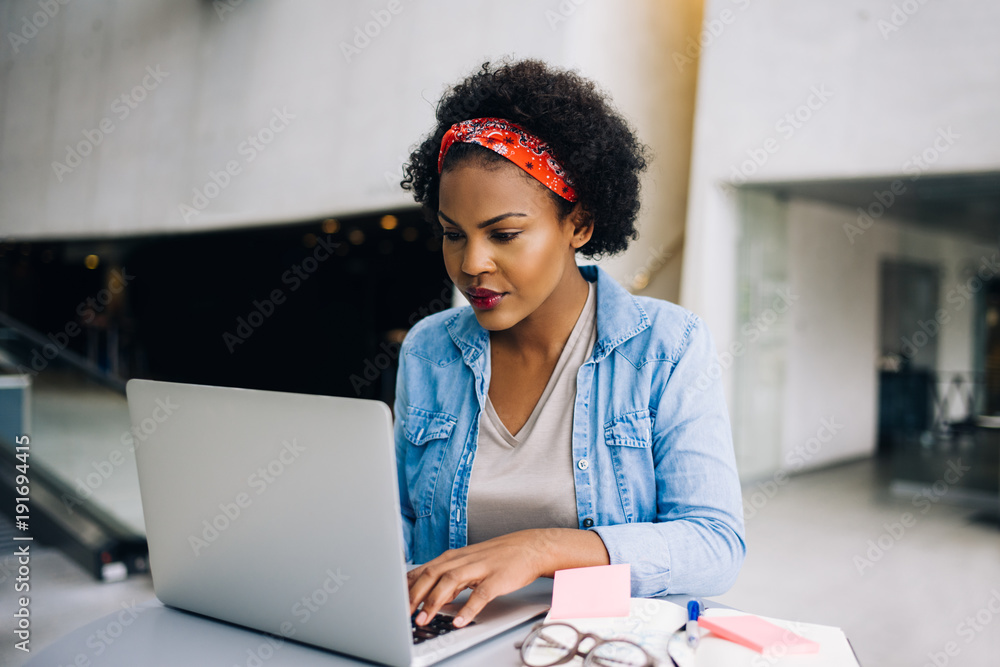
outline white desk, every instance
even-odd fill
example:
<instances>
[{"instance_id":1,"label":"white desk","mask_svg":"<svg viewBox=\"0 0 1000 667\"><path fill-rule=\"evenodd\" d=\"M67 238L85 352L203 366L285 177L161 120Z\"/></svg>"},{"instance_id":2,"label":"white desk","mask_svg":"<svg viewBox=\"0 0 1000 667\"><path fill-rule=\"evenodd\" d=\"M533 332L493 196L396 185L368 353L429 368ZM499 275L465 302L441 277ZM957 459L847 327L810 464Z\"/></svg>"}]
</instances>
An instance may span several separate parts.
<instances>
[{"instance_id":1,"label":"white desk","mask_svg":"<svg viewBox=\"0 0 1000 667\"><path fill-rule=\"evenodd\" d=\"M281 642L256 631L164 606L159 600L153 598L137 606L132 615L125 611L115 612L69 633L30 659L24 667L232 667L326 667L342 665L370 665L370 663L288 640ZM459 665L501 667L520 667L520 659L514 644L525 636L533 621L529 621L439 664L443 667L454 667ZM662 598L685 606L691 596L675 595ZM531 586L551 587L551 579L540 579ZM707 607L725 606L708 600Z\"/></svg>"}]
</instances>

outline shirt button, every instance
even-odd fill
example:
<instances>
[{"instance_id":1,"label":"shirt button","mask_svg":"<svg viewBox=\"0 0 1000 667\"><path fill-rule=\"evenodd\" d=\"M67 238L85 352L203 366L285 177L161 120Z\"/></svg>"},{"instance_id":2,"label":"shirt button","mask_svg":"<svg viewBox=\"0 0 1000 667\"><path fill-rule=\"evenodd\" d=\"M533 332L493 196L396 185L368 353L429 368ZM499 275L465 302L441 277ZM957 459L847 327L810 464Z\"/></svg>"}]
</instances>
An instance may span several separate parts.
<instances>
[{"instance_id":1,"label":"shirt button","mask_svg":"<svg viewBox=\"0 0 1000 667\"><path fill-rule=\"evenodd\" d=\"M593 519L588 517L582 522L582 524L585 528L589 528L593 526L595 524L594 523Z\"/></svg>"},{"instance_id":2,"label":"shirt button","mask_svg":"<svg viewBox=\"0 0 1000 667\"><path fill-rule=\"evenodd\" d=\"M587 459L583 458L585 459L580 459L577 464L578 468L581 470L587 470L589 466Z\"/></svg>"}]
</instances>

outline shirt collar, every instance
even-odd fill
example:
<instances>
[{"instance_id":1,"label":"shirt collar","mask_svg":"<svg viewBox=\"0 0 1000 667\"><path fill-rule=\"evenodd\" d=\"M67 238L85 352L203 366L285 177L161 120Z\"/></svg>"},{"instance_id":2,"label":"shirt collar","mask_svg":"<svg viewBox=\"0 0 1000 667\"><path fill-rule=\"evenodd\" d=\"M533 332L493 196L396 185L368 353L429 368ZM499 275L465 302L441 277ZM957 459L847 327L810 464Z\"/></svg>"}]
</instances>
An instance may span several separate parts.
<instances>
[{"instance_id":1,"label":"shirt collar","mask_svg":"<svg viewBox=\"0 0 1000 667\"><path fill-rule=\"evenodd\" d=\"M596 363L605 357L617 346L648 327L650 323L647 313L633 296L602 268L595 264L577 266L583 277L591 282L596 281L597 297L597 337L591 359ZM446 327L452 339L461 351L466 363L471 366L486 348L489 340L489 332L480 325L471 306L464 306L446 322Z\"/></svg>"}]
</instances>

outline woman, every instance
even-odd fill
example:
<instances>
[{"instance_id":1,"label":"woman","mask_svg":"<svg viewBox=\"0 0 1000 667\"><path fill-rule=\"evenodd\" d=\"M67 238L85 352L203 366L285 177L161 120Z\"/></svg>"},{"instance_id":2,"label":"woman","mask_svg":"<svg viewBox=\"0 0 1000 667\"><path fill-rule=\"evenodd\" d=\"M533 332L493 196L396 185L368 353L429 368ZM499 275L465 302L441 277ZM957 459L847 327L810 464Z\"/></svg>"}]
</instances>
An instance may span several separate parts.
<instances>
[{"instance_id":1,"label":"woman","mask_svg":"<svg viewBox=\"0 0 1000 667\"><path fill-rule=\"evenodd\" d=\"M632 296L597 265L577 266L576 257L621 253L635 237L640 174L646 166L646 149L591 81L533 60L483 68L450 90L437 106L437 127L410 156L402 186L412 192L440 237L447 273L471 304L427 316L408 332L400 351L394 414L401 506L408 560L422 564L409 574L411 613L424 604L415 621L421 626L466 588L474 589L454 625L468 624L489 601L560 569L629 562L633 597L674 593L717 595L732 586L745 554L741 498L727 413L710 333L696 315L665 300Z\"/></svg>"}]
</instances>

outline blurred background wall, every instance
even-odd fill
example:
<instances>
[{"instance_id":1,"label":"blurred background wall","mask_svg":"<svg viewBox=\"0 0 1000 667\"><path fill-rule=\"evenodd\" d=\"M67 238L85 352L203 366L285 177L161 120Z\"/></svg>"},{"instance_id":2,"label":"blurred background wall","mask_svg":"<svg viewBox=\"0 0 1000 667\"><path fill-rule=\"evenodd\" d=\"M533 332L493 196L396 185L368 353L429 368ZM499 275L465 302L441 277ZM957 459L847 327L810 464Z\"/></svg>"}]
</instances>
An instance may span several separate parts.
<instances>
[{"instance_id":1,"label":"blurred background wall","mask_svg":"<svg viewBox=\"0 0 1000 667\"><path fill-rule=\"evenodd\" d=\"M51 18L32 1L4 3L5 27L18 37L3 53L0 213L4 234L17 239L63 239L227 229L380 211L413 205L398 185L403 161L433 123L433 106L446 87L475 70L481 62L506 55L541 58L556 65L575 68L604 86L658 156L648 179L642 222L643 243L612 270L644 289L648 272L664 266L666 255L679 256L685 209L696 65L675 70L669 57L699 30L700 2L514 2L497 5L458 3L284 1L280 2L187 0L180 2L102 2L55 4ZM651 292L676 299L680 262L676 260Z\"/></svg>"},{"instance_id":2,"label":"blurred background wall","mask_svg":"<svg viewBox=\"0 0 1000 667\"><path fill-rule=\"evenodd\" d=\"M881 306L880 268L884 262L919 262L936 272L933 287L949 320L923 347L937 347L928 367L946 385L949 373L985 372L974 351L986 344L973 336L977 322L985 318L984 295L946 298L996 252L1000 201L1000 131L1000 6L992 2L902 2L886 0L817 3L710 0L705 6L683 273L681 303L702 315L715 333L728 392L741 471L749 479L785 467L831 417L843 427L807 457L802 468L871 455L876 451L879 416L879 359L888 354L905 357L901 340L921 331L915 319L900 331L893 349L881 349L886 312Z\"/></svg>"},{"instance_id":3,"label":"blurred background wall","mask_svg":"<svg viewBox=\"0 0 1000 667\"><path fill-rule=\"evenodd\" d=\"M698 35L701 3L516 2L499 5L458 3L187 0L180 2L7 2L0 8L8 47L0 54L0 233L7 241L0 253L7 270L0 292L0 310L43 332L62 328L79 300L102 288L122 265L140 272L109 324L115 344L131 349L104 351L103 331L71 341L72 348L125 378L138 374L175 380L333 393L358 392L347 384L359 365L350 357L373 358L386 337L399 337L417 316L466 300L455 292L440 298L446 280L439 250L408 194L399 187L402 163L433 125L434 104L446 89L490 59L533 57L582 72L603 87L656 155L645 178L639 241L626 253L601 263L635 292L678 300L697 67L674 68L671 55ZM275 325L244 346L223 345L222 338L262 297L294 283L279 279L322 239L337 245L337 262L322 265ZM383 369L382 389L364 396L388 398L393 368ZM311 365L287 351L297 348L322 350Z\"/></svg>"}]
</instances>

